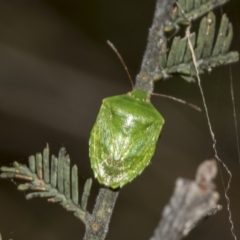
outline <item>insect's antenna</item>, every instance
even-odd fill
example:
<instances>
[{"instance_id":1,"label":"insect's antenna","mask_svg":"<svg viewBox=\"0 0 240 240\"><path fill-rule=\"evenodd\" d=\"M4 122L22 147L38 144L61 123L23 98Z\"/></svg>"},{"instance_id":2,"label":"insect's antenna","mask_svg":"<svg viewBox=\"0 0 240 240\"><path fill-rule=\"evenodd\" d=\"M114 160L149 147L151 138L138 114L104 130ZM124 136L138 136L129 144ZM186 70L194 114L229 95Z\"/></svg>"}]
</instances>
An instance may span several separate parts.
<instances>
[{"instance_id":1,"label":"insect's antenna","mask_svg":"<svg viewBox=\"0 0 240 240\"><path fill-rule=\"evenodd\" d=\"M189 103L184 100L177 98L167 95L154 93L151 93L151 95L153 95L167 98L171 99L180 103L185 104L194 109L200 112L202 111L201 108L200 108L197 106L191 103Z\"/></svg>"},{"instance_id":2,"label":"insect's antenna","mask_svg":"<svg viewBox=\"0 0 240 240\"><path fill-rule=\"evenodd\" d=\"M133 81L130 74L128 69L122 57L116 48L113 44L113 43L108 40L107 39L107 43L117 55L123 66L129 78L133 89L134 89L134 86Z\"/></svg>"}]
</instances>

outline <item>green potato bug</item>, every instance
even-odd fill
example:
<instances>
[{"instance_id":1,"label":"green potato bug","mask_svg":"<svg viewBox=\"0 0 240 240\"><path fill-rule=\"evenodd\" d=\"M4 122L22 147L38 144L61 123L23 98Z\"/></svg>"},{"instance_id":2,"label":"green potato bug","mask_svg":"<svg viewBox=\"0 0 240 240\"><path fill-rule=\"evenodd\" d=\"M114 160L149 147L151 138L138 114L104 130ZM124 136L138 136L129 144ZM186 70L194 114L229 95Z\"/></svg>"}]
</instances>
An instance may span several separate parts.
<instances>
[{"instance_id":1,"label":"green potato bug","mask_svg":"<svg viewBox=\"0 0 240 240\"><path fill-rule=\"evenodd\" d=\"M162 116L155 107L151 104L147 93L138 89L134 89L133 91L127 94L110 97L104 99L95 123L91 132L89 143L89 152L91 164L95 177L98 179L99 183L114 189L121 187L130 182L142 172L149 163L155 151L156 144L161 132L164 121Z\"/></svg>"},{"instance_id":2,"label":"green potato bug","mask_svg":"<svg viewBox=\"0 0 240 240\"><path fill-rule=\"evenodd\" d=\"M151 104L147 92L137 89L132 88L134 90L127 94L105 98L100 109L97 119L90 134L89 147L89 154L92 168L95 176L101 184L115 189L121 187L130 182L142 172L149 163L155 151L156 144L161 132L165 120L155 107ZM181 99L166 95L150 93L156 95L174 100L187 105L198 111L202 110L198 107ZM109 40L107 42L117 55L124 67L133 86L133 82L126 65L124 61L113 44Z\"/></svg>"}]
</instances>

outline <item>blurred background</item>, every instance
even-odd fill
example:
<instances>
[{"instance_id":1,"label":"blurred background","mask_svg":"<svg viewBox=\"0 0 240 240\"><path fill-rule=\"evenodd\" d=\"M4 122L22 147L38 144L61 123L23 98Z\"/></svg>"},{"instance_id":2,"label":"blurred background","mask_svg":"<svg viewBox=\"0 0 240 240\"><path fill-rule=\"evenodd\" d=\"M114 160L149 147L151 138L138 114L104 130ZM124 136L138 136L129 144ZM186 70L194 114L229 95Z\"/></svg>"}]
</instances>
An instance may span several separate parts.
<instances>
[{"instance_id":1,"label":"blurred background","mask_svg":"<svg viewBox=\"0 0 240 240\"><path fill-rule=\"evenodd\" d=\"M123 68L116 56L106 43L107 38L113 42L123 57L133 77L138 73L145 48L148 30L151 24L156 0L124 0L120 1L112 0L67 0L0 0L0 165L8 165L16 160L25 164L29 155L39 152L49 143L51 153L57 155L60 147L65 146L72 160L72 164L77 164L79 168L80 192L85 180L93 176L90 166L88 154L88 141L90 132L99 110L103 98L114 95L123 94L131 90L131 85ZM172 194L175 180L180 176L193 179L198 165L205 159L213 158L212 142L204 112L200 113L184 105L163 98L153 97L152 102L164 117L166 122L152 162L142 175L122 189L113 214L107 239L122 240L138 239L143 240L149 239L160 218L162 210ZM0 180L0 230L4 239L25 240L66 240L81 239L84 234L84 226L72 213L68 213L57 204L48 204L45 199L34 199L26 202L24 193L17 191L14 182ZM228 193L231 201L231 208L237 236L240 237L239 225L240 221L240 171L230 87L231 77L233 82L238 125L240 130L240 65L238 63L231 66L221 67L208 74L202 75L202 83L217 143L217 149L220 157L233 173L232 185ZM216 179L217 189L221 194L220 202L223 206L223 210L213 217L196 228L186 239L190 240L215 239L232 239L221 178ZM203 108L200 92L196 83L188 83L177 76L170 80L157 82L155 88L155 92L165 94L184 99ZM220 22L221 13L227 13L234 28L234 39L231 49L239 51L240 29L239 0L232 0L222 8L215 11ZM89 206L90 212L100 186L95 179ZM228 179L226 171L222 169L225 187Z\"/></svg>"}]
</instances>

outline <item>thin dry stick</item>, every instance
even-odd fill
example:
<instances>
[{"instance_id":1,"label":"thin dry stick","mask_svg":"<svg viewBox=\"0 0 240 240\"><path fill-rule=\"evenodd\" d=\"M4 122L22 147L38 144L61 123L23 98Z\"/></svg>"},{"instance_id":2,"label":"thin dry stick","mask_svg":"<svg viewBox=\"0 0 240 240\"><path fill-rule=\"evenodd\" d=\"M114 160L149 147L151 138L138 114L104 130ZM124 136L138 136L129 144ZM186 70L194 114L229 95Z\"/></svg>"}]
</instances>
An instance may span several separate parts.
<instances>
[{"instance_id":1,"label":"thin dry stick","mask_svg":"<svg viewBox=\"0 0 240 240\"><path fill-rule=\"evenodd\" d=\"M216 147L216 139L214 133L212 129L212 125L211 124L207 106L203 90L201 84L199 73L196 62L196 58L192 44L190 40L190 25L186 30L186 35L188 39L188 43L191 53L193 61L193 62L196 72L198 83L202 98L206 115L209 128L213 143L213 149L215 154L215 158L219 161L226 170L229 176L228 184L226 189L225 190L225 197L227 201L227 207L229 214L229 221L231 225L231 233L235 240L237 240L236 233L235 235L234 225L232 219L232 214L230 208L230 200L227 194L228 190L229 190L232 178L232 174L226 165L220 158L218 155L218 153Z\"/></svg>"},{"instance_id":2,"label":"thin dry stick","mask_svg":"<svg viewBox=\"0 0 240 240\"><path fill-rule=\"evenodd\" d=\"M233 108L233 113L234 121L236 136L237 149L238 153L238 158L239 164L240 166L240 147L239 142L238 131L237 116L236 111L236 107L234 95L233 84L233 78L232 73L231 66L229 67L230 75L230 85L231 97Z\"/></svg>"}]
</instances>

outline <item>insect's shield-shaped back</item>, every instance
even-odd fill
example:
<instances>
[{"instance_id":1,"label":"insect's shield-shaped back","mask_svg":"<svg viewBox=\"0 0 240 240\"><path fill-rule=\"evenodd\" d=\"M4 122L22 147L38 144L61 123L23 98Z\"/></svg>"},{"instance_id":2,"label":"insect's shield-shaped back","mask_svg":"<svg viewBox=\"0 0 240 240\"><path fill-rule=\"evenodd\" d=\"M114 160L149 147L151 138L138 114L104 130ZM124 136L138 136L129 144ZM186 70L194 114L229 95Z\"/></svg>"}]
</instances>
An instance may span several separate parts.
<instances>
[{"instance_id":1,"label":"insect's shield-shaped back","mask_svg":"<svg viewBox=\"0 0 240 240\"><path fill-rule=\"evenodd\" d=\"M154 106L150 102L148 98L147 93L140 90L134 89L131 93L107 98L103 100L103 102L95 124L92 130L89 143L90 147L89 153L90 155L91 165L95 176L101 184L115 189L121 187L131 181L142 172L149 163L154 153L157 141L164 123L164 119Z\"/></svg>"}]
</instances>

